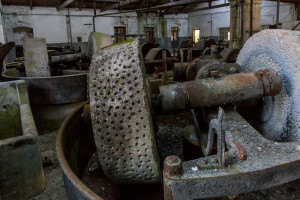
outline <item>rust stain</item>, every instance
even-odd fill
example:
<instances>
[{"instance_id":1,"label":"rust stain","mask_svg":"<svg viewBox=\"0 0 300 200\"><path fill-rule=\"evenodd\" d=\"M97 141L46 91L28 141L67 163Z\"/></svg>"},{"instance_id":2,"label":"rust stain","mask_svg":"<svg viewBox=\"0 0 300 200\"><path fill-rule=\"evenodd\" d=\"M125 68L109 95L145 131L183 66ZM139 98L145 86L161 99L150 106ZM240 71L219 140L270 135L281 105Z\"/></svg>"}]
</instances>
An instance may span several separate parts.
<instances>
[{"instance_id":1,"label":"rust stain","mask_svg":"<svg viewBox=\"0 0 300 200\"><path fill-rule=\"evenodd\" d=\"M235 140L232 140L232 141L236 146L238 150L239 154L238 156L240 160L246 160L247 158L247 153L245 148L239 143Z\"/></svg>"},{"instance_id":2,"label":"rust stain","mask_svg":"<svg viewBox=\"0 0 300 200\"><path fill-rule=\"evenodd\" d=\"M194 80L197 73L197 69L194 67L194 63L195 65L196 63L200 58L197 58L195 59L191 62L189 64L186 70L186 79L189 80Z\"/></svg>"}]
</instances>

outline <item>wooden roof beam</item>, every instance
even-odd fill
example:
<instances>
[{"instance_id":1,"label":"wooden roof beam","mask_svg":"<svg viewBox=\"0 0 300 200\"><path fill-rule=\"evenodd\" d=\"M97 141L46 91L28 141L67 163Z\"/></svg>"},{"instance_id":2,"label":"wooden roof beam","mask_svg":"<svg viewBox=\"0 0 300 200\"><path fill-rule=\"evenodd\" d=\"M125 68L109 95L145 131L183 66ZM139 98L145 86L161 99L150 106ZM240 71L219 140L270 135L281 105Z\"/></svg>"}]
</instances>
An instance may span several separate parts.
<instances>
[{"instance_id":1,"label":"wooden roof beam","mask_svg":"<svg viewBox=\"0 0 300 200\"><path fill-rule=\"evenodd\" d=\"M68 0L66 1L60 5L59 5L57 9L58 11L66 7L70 4L74 2L76 0Z\"/></svg>"},{"instance_id":2,"label":"wooden roof beam","mask_svg":"<svg viewBox=\"0 0 300 200\"><path fill-rule=\"evenodd\" d=\"M190 12L194 12L207 10L219 8L224 7L230 6L230 4L228 3L224 3L226 4L220 4L218 5L205 7L196 9L188 10L184 11L187 13Z\"/></svg>"}]
</instances>

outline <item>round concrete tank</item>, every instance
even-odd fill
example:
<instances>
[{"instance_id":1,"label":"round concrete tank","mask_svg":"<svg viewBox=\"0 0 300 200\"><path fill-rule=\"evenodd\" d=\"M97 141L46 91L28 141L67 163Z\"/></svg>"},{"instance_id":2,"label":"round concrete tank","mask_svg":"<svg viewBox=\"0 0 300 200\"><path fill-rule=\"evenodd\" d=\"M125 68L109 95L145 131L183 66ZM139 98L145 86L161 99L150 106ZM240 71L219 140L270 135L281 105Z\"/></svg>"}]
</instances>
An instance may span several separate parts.
<instances>
[{"instance_id":1,"label":"round concrete tank","mask_svg":"<svg viewBox=\"0 0 300 200\"><path fill-rule=\"evenodd\" d=\"M63 70L63 76L39 77L26 77L25 73L20 72L15 69L10 69L3 72L2 75L3 79L8 81L15 80L23 80L26 82L29 98L36 124L39 134L48 133L48 132L57 131L61 125L63 121L72 110L80 103L87 100L87 71L78 71L74 73L74 69L71 73L67 72L70 70Z\"/></svg>"}]
</instances>

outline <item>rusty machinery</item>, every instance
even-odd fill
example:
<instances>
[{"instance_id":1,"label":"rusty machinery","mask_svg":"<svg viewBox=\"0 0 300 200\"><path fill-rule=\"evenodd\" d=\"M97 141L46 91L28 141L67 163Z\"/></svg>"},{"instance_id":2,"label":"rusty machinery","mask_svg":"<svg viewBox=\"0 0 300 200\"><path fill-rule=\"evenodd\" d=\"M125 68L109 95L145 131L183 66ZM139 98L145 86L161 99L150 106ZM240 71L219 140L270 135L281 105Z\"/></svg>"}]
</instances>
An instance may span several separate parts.
<instances>
[{"instance_id":1,"label":"rusty machinery","mask_svg":"<svg viewBox=\"0 0 300 200\"><path fill-rule=\"evenodd\" d=\"M177 57L180 62L188 62L190 59L190 61L198 57L200 57L205 49L211 47L212 45L216 45L216 41L215 43L214 39L203 39L196 43L196 44L191 40L193 39L185 39L187 40L183 40L179 46L179 48L174 51L177 51Z\"/></svg>"},{"instance_id":2,"label":"rusty machinery","mask_svg":"<svg viewBox=\"0 0 300 200\"><path fill-rule=\"evenodd\" d=\"M225 73L236 73L241 71L240 66L235 63L238 55L240 51L239 49L228 48L224 48L219 54L218 49L215 45L210 46L212 47L207 47L202 53L202 55L194 59L194 58L189 50L189 57L188 62L173 62L173 73L172 71L174 81L181 81L192 80L196 78L203 77L207 78L211 76L209 71L214 71L216 68L218 72ZM206 54L211 53L208 55Z\"/></svg>"},{"instance_id":3,"label":"rusty machinery","mask_svg":"<svg viewBox=\"0 0 300 200\"><path fill-rule=\"evenodd\" d=\"M204 64L200 61L196 62L193 73L185 73L187 81L160 87L159 101L153 102L151 93L144 69L142 57L139 52L139 40L133 40L106 48L95 55L91 65L90 78L90 104L93 130L99 158L104 174L113 182L125 184L140 183L158 183L163 179L165 199L193 199L225 196L257 190L285 183L300 178L298 171L300 164L300 135L299 131L300 121L298 114L300 96L298 80L300 75L298 39L300 33L280 30L267 30L256 34L248 40L238 58L237 63L231 64L215 61ZM155 136L156 126L153 120L153 106L159 107L163 112L177 112L181 110L190 110L194 121L194 136L185 138L192 143L194 139L201 148L204 156L197 159L186 161L176 156L170 156L165 159L162 170L159 162ZM213 153L212 149L215 143L217 147L217 152ZM200 122L206 126L208 130L202 129Z\"/></svg>"},{"instance_id":4,"label":"rusty machinery","mask_svg":"<svg viewBox=\"0 0 300 200\"><path fill-rule=\"evenodd\" d=\"M62 75L62 70L70 69L74 68L72 69L83 71L88 70L90 64L91 58L82 53L79 53L80 49L75 49L68 46L63 46L65 47L47 47L51 74L53 76L57 76ZM24 57L17 57L14 62L8 63L6 65L6 69L11 69L16 68L20 73L25 72ZM4 58L7 55L5 54Z\"/></svg>"},{"instance_id":5,"label":"rusty machinery","mask_svg":"<svg viewBox=\"0 0 300 200\"><path fill-rule=\"evenodd\" d=\"M160 48L151 48L148 52L146 56L145 58L144 56L144 62L147 75L148 74L158 74L164 72L168 71L167 70L172 68L173 60L172 60L170 52L166 49Z\"/></svg>"},{"instance_id":6,"label":"rusty machinery","mask_svg":"<svg viewBox=\"0 0 300 200\"><path fill-rule=\"evenodd\" d=\"M5 44L0 46L0 73L2 73L3 69L3 62L6 56L9 52L15 45L15 43L13 42L9 42ZM1 74L0 77L1 79Z\"/></svg>"}]
</instances>

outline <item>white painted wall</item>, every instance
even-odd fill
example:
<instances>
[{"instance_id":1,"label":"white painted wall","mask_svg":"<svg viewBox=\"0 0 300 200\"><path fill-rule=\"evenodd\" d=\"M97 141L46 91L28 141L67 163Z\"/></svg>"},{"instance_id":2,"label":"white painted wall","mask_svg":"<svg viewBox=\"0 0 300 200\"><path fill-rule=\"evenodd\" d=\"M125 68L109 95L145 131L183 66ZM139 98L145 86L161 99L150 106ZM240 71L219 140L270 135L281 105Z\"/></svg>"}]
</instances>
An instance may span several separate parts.
<instances>
[{"instance_id":1,"label":"white painted wall","mask_svg":"<svg viewBox=\"0 0 300 200\"><path fill-rule=\"evenodd\" d=\"M46 38L47 43L65 43L69 41L67 21L68 10L64 9L58 12L56 8L44 7L35 7L31 11L29 7L21 6L3 6L3 12L6 36L8 41L14 41L12 29L16 27L24 26L33 28L34 37L39 38ZM96 31L106 33L112 35L114 34L114 26L125 26L128 34L144 37L144 28L148 26L155 27L156 31L154 35L156 37L163 37L162 32L163 27L166 29L167 37L171 37L170 27L174 26L179 27L179 37L188 37L188 14L168 15L161 17L157 14L147 14L138 15L135 13L127 13L125 14L117 14L113 15L96 17L95 22ZM83 42L87 42L89 34L93 31L93 16L94 12L93 9L84 9L80 11L74 8L69 10L72 36L72 42L77 42L77 38L81 37ZM165 21L165 27L160 22ZM103 14L98 11L97 9L97 14ZM115 11L106 11L109 12L117 12Z\"/></svg>"},{"instance_id":2,"label":"white painted wall","mask_svg":"<svg viewBox=\"0 0 300 200\"><path fill-rule=\"evenodd\" d=\"M201 37L219 36L219 28L230 27L230 6L209 10L194 12L189 13L189 33L192 34L192 30L200 28L201 32ZM276 21L277 3L264 0L262 4L261 17L261 25L275 25ZM296 15L295 8L293 4L281 3L280 10L279 23L287 22L296 20ZM229 1L225 1L216 1L211 5L216 5L226 3ZM209 5L206 3L202 3L196 7L199 8L207 7Z\"/></svg>"},{"instance_id":3,"label":"white painted wall","mask_svg":"<svg viewBox=\"0 0 300 200\"><path fill-rule=\"evenodd\" d=\"M114 17L97 17L96 19L95 17L96 31L96 32L100 32L112 35L114 34L114 29L112 25L113 23L114 25L115 21Z\"/></svg>"},{"instance_id":4,"label":"white painted wall","mask_svg":"<svg viewBox=\"0 0 300 200\"><path fill-rule=\"evenodd\" d=\"M262 5L261 20L261 25L275 25L276 23L277 3L278 2L267 1L263 1ZM296 16L297 16L294 5L289 4L281 3L280 10L279 21L280 23L294 21L296 20Z\"/></svg>"},{"instance_id":5,"label":"white painted wall","mask_svg":"<svg viewBox=\"0 0 300 200\"><path fill-rule=\"evenodd\" d=\"M95 20L96 31L114 35L114 26L125 26L127 29L127 34L137 35L141 38L145 38L144 27L154 27L155 31L154 38L171 37L171 27L179 27L179 37L192 37L192 30L196 28L201 30L201 37L219 36L219 28L230 27L230 7L225 7L216 9L194 12L188 14L184 14L159 16L159 13L143 14L130 13L96 17ZM68 15L68 9L64 9L58 12L56 8L42 7L35 7L31 11L29 7L21 6L2 6L3 15L4 29L6 37L6 41L13 41L12 28L17 27L24 26L33 28L34 36L38 38L44 37L48 43L64 43L68 42L68 32L66 20L66 15ZM69 9L72 35L72 41L76 42L78 37L81 37L83 42L86 42L91 31L93 31L93 9L82 9L82 12L77 9ZM274 25L276 17L276 2L263 1L261 16L261 25ZM280 9L280 23L285 22L294 21L296 17L294 5L282 3ZM202 4L198 4L196 8L208 7L206 2ZM227 1L214 1L212 5L222 4ZM1 19L0 21L0 42L4 40L3 33L1 37ZM96 14L103 14L98 9ZM108 12L117 12L115 11L105 11Z\"/></svg>"},{"instance_id":6,"label":"white painted wall","mask_svg":"<svg viewBox=\"0 0 300 200\"><path fill-rule=\"evenodd\" d=\"M171 27L178 27L179 29L178 37L187 37L189 36L188 25L188 15L186 14L180 14L176 15L174 14L172 15L165 15L164 18L167 22L167 37L171 37Z\"/></svg>"},{"instance_id":7,"label":"white painted wall","mask_svg":"<svg viewBox=\"0 0 300 200\"><path fill-rule=\"evenodd\" d=\"M223 28L231 26L230 25L230 7L222 7L224 8L220 8L209 10L194 12L189 13L189 31L191 38L192 36L192 30L195 29L200 29L200 33L201 37L218 36L219 36L219 28ZM197 6L196 9L199 8L207 7L209 5L206 3L202 3ZM216 1L218 2L213 2L212 6L213 5L223 4L225 2L223 1Z\"/></svg>"}]
</instances>

